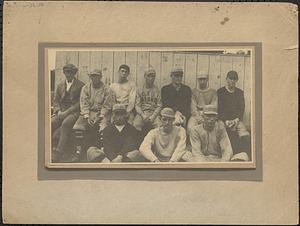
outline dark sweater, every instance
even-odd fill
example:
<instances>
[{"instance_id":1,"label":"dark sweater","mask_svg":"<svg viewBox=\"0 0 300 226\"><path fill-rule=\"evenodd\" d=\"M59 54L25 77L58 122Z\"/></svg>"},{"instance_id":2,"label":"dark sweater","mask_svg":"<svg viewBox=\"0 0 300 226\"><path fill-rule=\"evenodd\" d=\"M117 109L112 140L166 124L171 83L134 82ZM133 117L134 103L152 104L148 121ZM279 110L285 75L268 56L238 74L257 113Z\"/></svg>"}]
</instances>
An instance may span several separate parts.
<instances>
[{"instance_id":1,"label":"dark sweater","mask_svg":"<svg viewBox=\"0 0 300 226\"><path fill-rule=\"evenodd\" d=\"M221 87L223 88L218 89L217 93L218 97L218 109L219 117L222 121L231 120L238 118L241 120L243 119L244 111L245 107L244 94L242 90L238 88L235 88L235 91L232 93L228 92L228 91L225 87Z\"/></svg>"},{"instance_id":2,"label":"dark sweater","mask_svg":"<svg viewBox=\"0 0 300 226\"><path fill-rule=\"evenodd\" d=\"M177 91L173 85L174 84L170 84L165 86L161 88L162 107L164 108L167 107L172 108L175 112L178 111L182 113L187 119L190 117L191 113L191 91L190 87L186 86L187 85L182 84L180 89Z\"/></svg>"},{"instance_id":3,"label":"dark sweater","mask_svg":"<svg viewBox=\"0 0 300 226\"><path fill-rule=\"evenodd\" d=\"M141 142L140 132L136 130L133 126L127 123L120 133L117 128L116 128L114 124L112 124L106 127L103 131L103 141L104 151L108 159L112 160L118 156L116 155L122 155L124 159L125 158L126 158L127 153L134 150L138 150L139 147Z\"/></svg>"}]
</instances>

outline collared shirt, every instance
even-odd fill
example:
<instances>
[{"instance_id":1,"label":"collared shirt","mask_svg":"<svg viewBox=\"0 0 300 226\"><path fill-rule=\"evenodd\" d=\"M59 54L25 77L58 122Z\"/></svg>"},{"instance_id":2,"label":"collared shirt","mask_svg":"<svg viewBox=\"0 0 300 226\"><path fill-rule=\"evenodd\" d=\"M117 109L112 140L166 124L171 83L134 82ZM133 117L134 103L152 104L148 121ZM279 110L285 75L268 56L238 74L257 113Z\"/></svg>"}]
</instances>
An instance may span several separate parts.
<instances>
[{"instance_id":1,"label":"collared shirt","mask_svg":"<svg viewBox=\"0 0 300 226\"><path fill-rule=\"evenodd\" d=\"M66 91L68 92L74 81L74 80L73 78L71 82L68 82L66 79Z\"/></svg>"},{"instance_id":2,"label":"collared shirt","mask_svg":"<svg viewBox=\"0 0 300 226\"><path fill-rule=\"evenodd\" d=\"M116 125L115 126L119 132L121 132L125 126L126 125L119 125L121 126Z\"/></svg>"}]
</instances>

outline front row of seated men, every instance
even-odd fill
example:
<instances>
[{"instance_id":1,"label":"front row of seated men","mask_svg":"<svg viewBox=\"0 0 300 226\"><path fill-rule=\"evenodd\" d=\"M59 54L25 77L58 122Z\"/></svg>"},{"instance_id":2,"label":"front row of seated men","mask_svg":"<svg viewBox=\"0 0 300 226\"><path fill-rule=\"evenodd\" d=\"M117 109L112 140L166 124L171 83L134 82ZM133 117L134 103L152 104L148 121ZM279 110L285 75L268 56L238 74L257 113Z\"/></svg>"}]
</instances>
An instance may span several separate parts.
<instances>
[{"instance_id":1,"label":"front row of seated men","mask_svg":"<svg viewBox=\"0 0 300 226\"><path fill-rule=\"evenodd\" d=\"M203 111L204 115L204 119L203 123L193 127L190 137L193 151L187 150L186 141L186 133L184 127L174 125L175 117L175 112L170 108L163 108L159 117L161 121L162 125L149 131L143 140L140 132L128 123L128 114L124 105L120 104L113 105L112 124L106 127L103 131L103 147L90 147L87 151L87 160L90 162L103 162L107 163L112 162L178 162L182 161L187 162L222 162L238 160L245 160L246 153L240 153L233 156L233 151L223 122L217 119L218 114L214 105L206 105Z\"/></svg>"},{"instance_id":2,"label":"front row of seated men","mask_svg":"<svg viewBox=\"0 0 300 226\"><path fill-rule=\"evenodd\" d=\"M245 143L250 143L249 133L241 121L244 111L244 102L243 91L234 86L238 78L235 71L227 72L227 85L217 91L209 88L207 75L198 76L199 87L192 90L182 83L183 70L176 68L171 72L172 83L162 88L161 93L154 83L156 74L154 69L147 70L144 75L145 85L139 91L133 82L128 80L130 69L127 65L120 65L119 70L119 80L107 87L102 81L102 70L95 70L89 73L90 82L85 85L75 77L78 70L74 65L68 64L63 67L66 80L58 85L54 101L53 117L51 121L53 150L52 157L53 162L74 162L84 159L94 162L161 161L212 161L249 160L249 145L239 145L231 140L241 140ZM192 147L189 151L185 144L190 142ZM246 154L243 150L248 150Z\"/></svg>"}]
</instances>

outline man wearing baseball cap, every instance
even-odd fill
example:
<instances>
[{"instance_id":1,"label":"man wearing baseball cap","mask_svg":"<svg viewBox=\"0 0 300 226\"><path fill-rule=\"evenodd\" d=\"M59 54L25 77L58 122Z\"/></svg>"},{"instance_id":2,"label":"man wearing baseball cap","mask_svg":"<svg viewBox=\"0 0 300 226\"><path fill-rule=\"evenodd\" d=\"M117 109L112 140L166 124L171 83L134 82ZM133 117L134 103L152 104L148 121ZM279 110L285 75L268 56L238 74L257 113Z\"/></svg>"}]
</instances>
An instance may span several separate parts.
<instances>
[{"instance_id":1,"label":"man wearing baseball cap","mask_svg":"<svg viewBox=\"0 0 300 226\"><path fill-rule=\"evenodd\" d=\"M87 152L87 160L90 162L109 162L113 163L130 162L145 161L141 154L138 150L141 140L140 132L127 122L128 118L128 114L127 110L126 105L120 104L114 104L112 111L112 124L107 126L103 131L103 148L94 146L89 148Z\"/></svg>"},{"instance_id":2,"label":"man wearing baseball cap","mask_svg":"<svg viewBox=\"0 0 300 226\"><path fill-rule=\"evenodd\" d=\"M216 106L212 105L207 105L203 107L203 116L204 120L203 123L195 126L191 130L190 136L190 140L192 147L192 153L195 161L202 162L225 162L233 160L238 161L248 161L247 155L245 156L241 155L237 156L233 156L233 152L232 147L223 122L218 119L218 115Z\"/></svg>"},{"instance_id":3,"label":"man wearing baseball cap","mask_svg":"<svg viewBox=\"0 0 300 226\"><path fill-rule=\"evenodd\" d=\"M52 138L58 137L57 144L55 139L52 139L52 145L53 149L52 156L52 162L65 161L71 161L72 157L74 153L68 153L68 143L70 140L72 133L72 129L75 123L79 116L80 106L79 101L81 89L84 85L84 83L77 79L75 76L78 70L76 66L72 64L66 64L63 68L63 72L65 76L65 80L58 84L55 94L55 97L53 103L54 110L53 111L54 115L51 119L51 126Z\"/></svg>"},{"instance_id":4,"label":"man wearing baseball cap","mask_svg":"<svg viewBox=\"0 0 300 226\"><path fill-rule=\"evenodd\" d=\"M154 83L156 75L156 71L152 68L149 69L144 72L145 83L142 88L143 89L138 90L135 108L137 114L134 120L133 124L135 128L146 133L151 129L160 126L160 121L158 117L161 110L161 100L160 91Z\"/></svg>"},{"instance_id":5,"label":"man wearing baseball cap","mask_svg":"<svg viewBox=\"0 0 300 226\"><path fill-rule=\"evenodd\" d=\"M109 113L112 108L112 93L109 87L102 82L102 70L96 69L91 72L88 75L91 81L82 87L80 98L80 115L78 119L73 128L77 142L77 151L81 158L85 156L85 151L88 147L96 145L99 138L99 134L98 131L102 131L107 125L109 121Z\"/></svg>"},{"instance_id":6,"label":"man wearing baseball cap","mask_svg":"<svg viewBox=\"0 0 300 226\"><path fill-rule=\"evenodd\" d=\"M114 96L114 99L115 103L123 104L126 106L126 110L129 114L129 116L128 120L130 124L133 124L134 116L134 111L136 99L136 86L135 82L127 80L130 73L130 69L128 65L124 64L120 66L118 72L119 77L117 82L111 84L110 87L113 92Z\"/></svg>"},{"instance_id":7,"label":"man wearing baseball cap","mask_svg":"<svg viewBox=\"0 0 300 226\"><path fill-rule=\"evenodd\" d=\"M179 67L175 67L171 72L171 75L172 83L163 87L162 87L161 91L162 103L162 107L164 108L168 107L173 109L175 113L175 118L174 123L186 126L186 124L190 116L191 112L191 91L190 87L186 86L187 85L182 84L183 76L183 69Z\"/></svg>"},{"instance_id":8,"label":"man wearing baseball cap","mask_svg":"<svg viewBox=\"0 0 300 226\"><path fill-rule=\"evenodd\" d=\"M227 85L219 89L218 89L217 93L218 97L218 109L219 117L224 123L233 148L234 154L241 152L246 152L251 160L251 143L250 134L243 123L243 119L245 107L244 92L240 89L235 86L238 80L238 73L235 71L228 71L226 78Z\"/></svg>"},{"instance_id":9,"label":"man wearing baseball cap","mask_svg":"<svg viewBox=\"0 0 300 226\"><path fill-rule=\"evenodd\" d=\"M162 108L160 119L162 123L160 127L153 129L147 134L142 143L139 150L146 159L151 162L167 162L190 161L192 157L192 153L186 150L186 133L183 127L174 125L175 116L175 112L170 108Z\"/></svg>"},{"instance_id":10,"label":"man wearing baseball cap","mask_svg":"<svg viewBox=\"0 0 300 226\"><path fill-rule=\"evenodd\" d=\"M206 105L213 105L217 107L217 91L209 87L208 80L208 73L202 73L197 76L197 80L199 88L194 88L192 91L191 112L191 116L188 122L187 131L188 135L190 132L191 128L203 122L203 107Z\"/></svg>"}]
</instances>

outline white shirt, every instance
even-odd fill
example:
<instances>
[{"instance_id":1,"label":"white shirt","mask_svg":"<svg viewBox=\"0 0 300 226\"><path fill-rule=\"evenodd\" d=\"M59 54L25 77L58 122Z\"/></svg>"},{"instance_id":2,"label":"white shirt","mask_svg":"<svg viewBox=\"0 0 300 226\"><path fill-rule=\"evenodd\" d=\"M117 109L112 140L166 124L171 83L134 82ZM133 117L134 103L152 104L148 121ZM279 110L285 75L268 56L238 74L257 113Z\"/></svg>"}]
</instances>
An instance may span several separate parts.
<instances>
[{"instance_id":1,"label":"white shirt","mask_svg":"<svg viewBox=\"0 0 300 226\"><path fill-rule=\"evenodd\" d=\"M70 82L69 83L66 79L66 90L69 91L70 87L71 87L74 81L74 79Z\"/></svg>"},{"instance_id":2,"label":"white shirt","mask_svg":"<svg viewBox=\"0 0 300 226\"><path fill-rule=\"evenodd\" d=\"M120 125L122 126L115 125L115 126L119 132L121 132L125 126L126 125Z\"/></svg>"}]
</instances>

